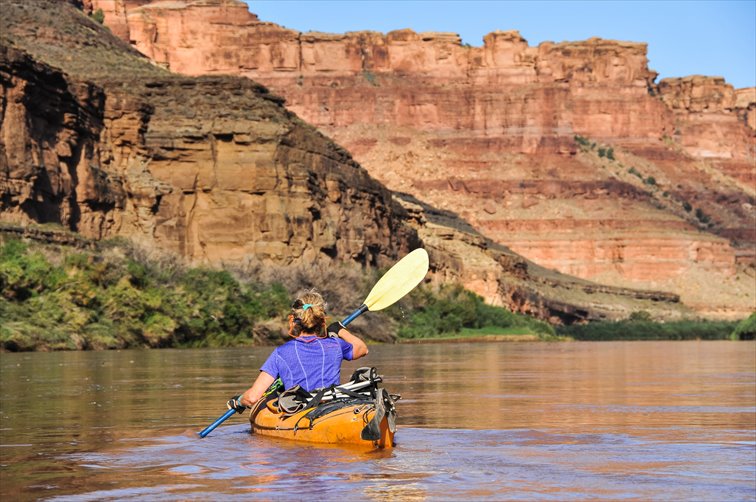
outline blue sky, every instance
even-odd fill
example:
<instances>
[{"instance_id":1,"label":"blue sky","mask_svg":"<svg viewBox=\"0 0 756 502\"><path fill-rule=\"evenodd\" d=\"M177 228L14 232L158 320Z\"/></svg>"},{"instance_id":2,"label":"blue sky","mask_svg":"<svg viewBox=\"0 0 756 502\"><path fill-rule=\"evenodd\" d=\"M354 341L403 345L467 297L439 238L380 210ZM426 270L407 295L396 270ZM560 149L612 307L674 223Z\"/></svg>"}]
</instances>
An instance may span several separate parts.
<instances>
[{"instance_id":1,"label":"blue sky","mask_svg":"<svg viewBox=\"0 0 756 502\"><path fill-rule=\"evenodd\" d=\"M484 35L495 30L518 30L532 47L544 41L577 41L594 37L648 43L649 67L659 73L659 78L684 76L697 74L723 77L736 88L756 86L756 0L689 1L685 0L656 1L638 0L577 1L559 0L546 1L482 0L247 0L251 11L261 19L300 31L321 31L329 33L369 30L385 33L397 29L410 28L418 32L427 31L455 32L461 36L464 43L480 47Z\"/></svg>"}]
</instances>

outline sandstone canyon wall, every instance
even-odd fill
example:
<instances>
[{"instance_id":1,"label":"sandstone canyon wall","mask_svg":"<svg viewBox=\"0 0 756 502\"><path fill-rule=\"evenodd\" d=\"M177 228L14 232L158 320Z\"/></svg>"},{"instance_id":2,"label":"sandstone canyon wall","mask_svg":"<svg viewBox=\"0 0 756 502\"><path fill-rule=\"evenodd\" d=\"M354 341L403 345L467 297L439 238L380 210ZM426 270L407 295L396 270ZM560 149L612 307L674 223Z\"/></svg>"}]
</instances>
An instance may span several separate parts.
<instances>
[{"instance_id":1,"label":"sandstone canyon wall","mask_svg":"<svg viewBox=\"0 0 756 502\"><path fill-rule=\"evenodd\" d=\"M485 295L489 301L556 322L625 317L633 311L646 310L666 319L691 314L676 295L601 286L541 268L482 235L452 212L440 210L408 196L396 197L372 177L343 149L281 106L282 100L247 78L214 76L194 78L171 73L151 62L114 35L130 34L130 25L123 22L110 32L70 5L81 7L78 1L21 0L5 2L0 27L0 218L5 232L62 242L72 240L49 229L28 228L29 223L56 223L95 240L121 235L175 253L194 263L243 265L248 260L279 265L337 260L382 267L419 244L430 250L435 281L461 281ZM146 6L147 2L101 2L110 19L124 19L129 6ZM204 8L236 8L235 20L246 23L238 4L203 2Z\"/></svg>"},{"instance_id":2,"label":"sandstone canyon wall","mask_svg":"<svg viewBox=\"0 0 756 502\"><path fill-rule=\"evenodd\" d=\"M458 213L483 234L545 267L614 286L659 289L677 293L702 313L721 317L742 315L754 310L755 177L754 89L735 90L721 78L697 76L655 81L657 74L648 68L645 44L597 39L530 46L515 30L487 34L482 47L465 47L454 33L416 33L406 28L385 34L364 31L345 34L302 33L260 20L241 1L90 1L90 8L102 8L136 49L170 70L190 75L231 73L255 79L286 98L287 107L343 144L370 173L393 190L409 193L435 206Z\"/></svg>"},{"instance_id":3,"label":"sandstone canyon wall","mask_svg":"<svg viewBox=\"0 0 756 502\"><path fill-rule=\"evenodd\" d=\"M374 266L386 264L419 244L415 230L403 223L403 208L391 200L391 193L367 174L345 151L283 108L281 100L248 79L228 77L186 78L159 69L77 11L58 2L38 2L45 13L23 7L23 1L3 8L12 22L2 26L3 43L0 49L1 78L3 84L0 171L0 218L12 222L56 222L96 240L125 234L177 253L194 263L239 262L247 257L283 264L336 258ZM76 58L61 56L66 49L80 49ZM40 62L46 60L59 62L61 70ZM102 30L102 40L92 38L97 29Z\"/></svg>"}]
</instances>

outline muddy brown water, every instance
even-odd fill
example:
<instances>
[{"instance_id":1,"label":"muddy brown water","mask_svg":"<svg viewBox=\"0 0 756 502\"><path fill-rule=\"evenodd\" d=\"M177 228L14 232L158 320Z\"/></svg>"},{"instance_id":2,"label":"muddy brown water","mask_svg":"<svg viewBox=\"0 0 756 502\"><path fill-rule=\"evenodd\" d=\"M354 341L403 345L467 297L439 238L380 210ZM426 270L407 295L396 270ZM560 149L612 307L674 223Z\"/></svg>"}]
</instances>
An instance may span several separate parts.
<instances>
[{"instance_id":1,"label":"muddy brown water","mask_svg":"<svg viewBox=\"0 0 756 502\"><path fill-rule=\"evenodd\" d=\"M358 362L378 367L390 392L400 393L397 447L386 452L317 446L250 435L247 419L235 415L202 441L195 434L225 411L225 400L249 384L270 348L0 354L0 497L4 500L214 500L226 495L242 500L348 499L361 500L756 500L756 344L752 342L700 342L471 343L372 346L368 357ZM342 374L346 378L358 364L346 362Z\"/></svg>"}]
</instances>

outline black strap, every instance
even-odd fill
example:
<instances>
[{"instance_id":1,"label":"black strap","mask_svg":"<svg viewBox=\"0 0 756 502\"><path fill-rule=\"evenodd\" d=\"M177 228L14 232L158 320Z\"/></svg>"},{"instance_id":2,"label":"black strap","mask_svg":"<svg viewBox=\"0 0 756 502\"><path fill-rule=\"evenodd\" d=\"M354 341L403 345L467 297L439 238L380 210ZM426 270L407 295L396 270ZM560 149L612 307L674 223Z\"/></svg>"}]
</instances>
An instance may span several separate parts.
<instances>
[{"instance_id":1,"label":"black strap","mask_svg":"<svg viewBox=\"0 0 756 502\"><path fill-rule=\"evenodd\" d=\"M318 390L316 394L312 397L308 403L302 410L305 410L316 407L321 401L323 397L327 391L333 389L333 385L329 388L322 388Z\"/></svg>"},{"instance_id":2,"label":"black strap","mask_svg":"<svg viewBox=\"0 0 756 502\"><path fill-rule=\"evenodd\" d=\"M370 394L364 393L360 393L353 391L345 389L336 389L336 392L342 393L349 397L365 399L374 396L374 387L368 387L365 389L370 391Z\"/></svg>"}]
</instances>

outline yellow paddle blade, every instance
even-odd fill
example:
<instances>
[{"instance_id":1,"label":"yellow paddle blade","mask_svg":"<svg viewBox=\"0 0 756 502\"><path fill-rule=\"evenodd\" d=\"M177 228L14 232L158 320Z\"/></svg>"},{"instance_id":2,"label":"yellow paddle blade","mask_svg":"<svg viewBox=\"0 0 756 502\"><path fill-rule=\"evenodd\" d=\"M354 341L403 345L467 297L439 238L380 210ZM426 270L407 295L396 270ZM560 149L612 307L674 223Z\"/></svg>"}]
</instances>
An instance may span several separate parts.
<instances>
[{"instance_id":1,"label":"yellow paddle blade","mask_svg":"<svg viewBox=\"0 0 756 502\"><path fill-rule=\"evenodd\" d=\"M370 312L383 309L393 304L412 290L423 280L429 269L429 258L427 253L423 248L418 248L407 255L398 262L389 270L384 275L375 285L364 302Z\"/></svg>"}]
</instances>

